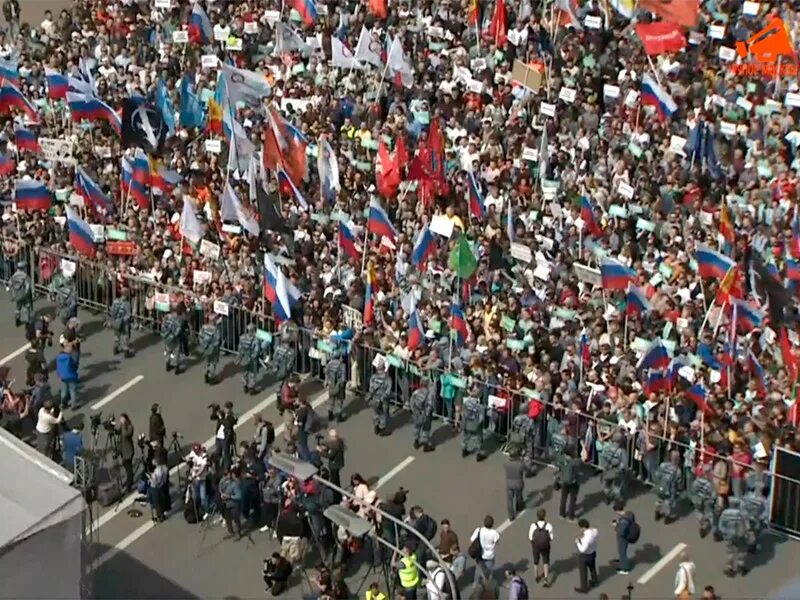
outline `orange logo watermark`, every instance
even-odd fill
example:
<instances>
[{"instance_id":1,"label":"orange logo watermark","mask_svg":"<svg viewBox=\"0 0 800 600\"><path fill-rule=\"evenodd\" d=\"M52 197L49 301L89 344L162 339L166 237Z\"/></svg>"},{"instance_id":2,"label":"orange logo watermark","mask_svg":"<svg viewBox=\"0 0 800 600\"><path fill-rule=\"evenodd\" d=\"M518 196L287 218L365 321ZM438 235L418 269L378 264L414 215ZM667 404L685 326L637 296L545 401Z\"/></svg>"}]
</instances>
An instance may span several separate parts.
<instances>
[{"instance_id":1,"label":"orange logo watermark","mask_svg":"<svg viewBox=\"0 0 800 600\"><path fill-rule=\"evenodd\" d=\"M731 66L732 70L738 75L748 75L773 77L778 76L797 76L797 59L784 23L782 19L775 17L767 25L745 42L736 42L736 51L742 62Z\"/></svg>"}]
</instances>

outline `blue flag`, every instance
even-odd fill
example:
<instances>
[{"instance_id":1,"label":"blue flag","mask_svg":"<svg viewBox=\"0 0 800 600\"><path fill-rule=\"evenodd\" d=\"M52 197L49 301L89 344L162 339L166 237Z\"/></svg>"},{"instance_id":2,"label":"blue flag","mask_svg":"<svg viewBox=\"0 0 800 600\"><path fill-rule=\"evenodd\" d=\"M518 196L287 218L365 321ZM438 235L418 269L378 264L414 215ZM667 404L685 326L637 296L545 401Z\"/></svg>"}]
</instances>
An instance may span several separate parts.
<instances>
[{"instance_id":1,"label":"blue flag","mask_svg":"<svg viewBox=\"0 0 800 600\"><path fill-rule=\"evenodd\" d=\"M190 128L198 128L203 126L204 120L204 112L203 107L195 91L194 76L186 72L181 80L180 89L180 108L179 119L181 127Z\"/></svg>"},{"instance_id":2,"label":"blue flag","mask_svg":"<svg viewBox=\"0 0 800 600\"><path fill-rule=\"evenodd\" d=\"M159 79L156 86L155 95L155 106L160 112L164 122L168 129L170 135L175 133L176 126L175 119L175 113L174 106L161 77Z\"/></svg>"},{"instance_id":3,"label":"blue flag","mask_svg":"<svg viewBox=\"0 0 800 600\"><path fill-rule=\"evenodd\" d=\"M713 179L718 180L722 179L724 176L721 166L716 153L715 144L715 138L708 129L708 125L706 125L705 140L705 155L706 165L709 173Z\"/></svg>"}]
</instances>

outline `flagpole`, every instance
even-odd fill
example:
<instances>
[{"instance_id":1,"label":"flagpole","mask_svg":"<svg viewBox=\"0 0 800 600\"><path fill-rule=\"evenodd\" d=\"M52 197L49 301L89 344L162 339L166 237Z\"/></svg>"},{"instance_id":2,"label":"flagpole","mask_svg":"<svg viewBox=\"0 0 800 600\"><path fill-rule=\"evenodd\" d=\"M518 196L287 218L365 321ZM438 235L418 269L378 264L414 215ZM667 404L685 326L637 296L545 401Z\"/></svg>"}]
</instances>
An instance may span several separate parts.
<instances>
[{"instance_id":1,"label":"flagpole","mask_svg":"<svg viewBox=\"0 0 800 600\"><path fill-rule=\"evenodd\" d=\"M647 59L650 67L654 75L659 86L663 85L662 84L660 77L653 63L652 59L650 55L646 54Z\"/></svg>"},{"instance_id":2,"label":"flagpole","mask_svg":"<svg viewBox=\"0 0 800 600\"><path fill-rule=\"evenodd\" d=\"M368 220L365 229L365 233L363 247L362 251L363 251L361 270L360 274L362 277L366 267L366 263L368 248L369 229Z\"/></svg>"},{"instance_id":3,"label":"flagpole","mask_svg":"<svg viewBox=\"0 0 800 600\"><path fill-rule=\"evenodd\" d=\"M341 230L342 226L341 221L337 228L336 236L337 240L337 248L336 271L338 281L341 283L342 280L341 275L341 256L342 252L341 241Z\"/></svg>"},{"instance_id":4,"label":"flagpole","mask_svg":"<svg viewBox=\"0 0 800 600\"><path fill-rule=\"evenodd\" d=\"M722 306L718 315L714 330L713 339L716 341L717 336L719 328L720 327L725 308L727 305L727 300Z\"/></svg>"}]
</instances>

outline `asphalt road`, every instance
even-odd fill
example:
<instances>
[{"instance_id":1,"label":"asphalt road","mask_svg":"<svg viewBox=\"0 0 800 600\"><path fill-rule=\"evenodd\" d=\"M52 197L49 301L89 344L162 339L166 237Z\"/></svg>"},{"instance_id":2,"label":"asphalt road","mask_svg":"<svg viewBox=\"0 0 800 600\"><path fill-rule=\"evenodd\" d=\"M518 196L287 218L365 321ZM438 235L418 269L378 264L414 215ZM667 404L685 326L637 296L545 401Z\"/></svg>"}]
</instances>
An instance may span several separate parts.
<instances>
[{"instance_id":1,"label":"asphalt road","mask_svg":"<svg viewBox=\"0 0 800 600\"><path fill-rule=\"evenodd\" d=\"M413 450L408 414L401 411L391 419L392 435L377 439L372 432L371 412L354 399L350 399L350 418L338 427L348 446L343 482L355 471L379 484L381 495L390 495L401 485L411 490L407 507L419 504L437 521L447 517L460 537L463 551L468 545L468 537L487 513L493 515L501 530L497 565L513 564L526 578L535 598L574 598L577 576L574 543L578 527L557 518L558 494L552 490L552 471L544 468L526 483L527 509L515 522L507 522L502 454L495 452L481 464L460 457L460 446L448 427L437 422L435 434L436 451L429 454ZM267 535L256 532L239 542L226 540L224 527L188 525L179 513L156 527L149 520L148 510L142 518L131 518L125 510L131 503L127 498L119 509L98 511L95 553L98 559L95 585L98 598L262 598L261 562L278 546ZM252 436L252 416L259 412L274 423L281 423L274 405L275 387L266 381L256 396L244 397L237 368L225 365L226 380L214 387L204 385L201 365L194 364L180 376L165 372L160 341L139 331L135 336L136 357L124 360L111 354L112 334L102 328L102 318L82 311L83 331L87 334L81 366L83 407L78 411L86 417L99 402L104 415L128 413L138 431L145 431L151 403L160 402L168 431L179 430L184 451L193 443L209 441L213 433L207 404L232 400L240 417L239 439ZM628 504L642 527L642 538L631 550L634 566L629 576L618 576L609 562L617 552L611 524L614 512L603 503L599 479L593 476L581 488L578 511L600 530L598 557L600 584L588 597L604 592L614 599L622 596L631 582L634 598L671 598L679 551L685 547L697 565L697 586L714 585L723 598L763 598L784 589L793 577L795 543L770 534L764 537L760 554L750 557L751 574L731 580L722 574L725 558L724 545L698 536L695 518L685 506L680 520L669 525L654 522L652 496L638 488ZM535 586L529 566L530 548L526 535L536 509L545 507L556 531L552 554L555 581L549 590ZM24 378L23 330L14 328L11 304L7 299L0 306L0 364L9 364L18 382ZM303 389L317 405L325 400L317 384L306 382ZM299 598L309 589L299 576L288 597ZM354 591L365 574L363 570L350 579ZM53 388L58 389L57 378L52 374ZM48 358L55 357L55 349L49 349ZM368 581L381 579L372 573ZM41 300L36 308L47 309Z\"/></svg>"}]
</instances>

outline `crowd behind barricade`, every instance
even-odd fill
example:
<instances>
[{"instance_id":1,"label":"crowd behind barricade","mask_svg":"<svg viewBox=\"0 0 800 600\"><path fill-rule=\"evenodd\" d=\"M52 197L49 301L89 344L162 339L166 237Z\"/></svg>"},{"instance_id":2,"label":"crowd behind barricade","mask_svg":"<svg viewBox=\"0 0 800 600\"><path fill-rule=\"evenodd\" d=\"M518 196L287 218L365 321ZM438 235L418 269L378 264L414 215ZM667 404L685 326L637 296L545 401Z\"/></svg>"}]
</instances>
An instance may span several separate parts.
<instances>
[{"instance_id":1,"label":"crowd behind barricade","mask_svg":"<svg viewBox=\"0 0 800 600\"><path fill-rule=\"evenodd\" d=\"M800 219L797 208L797 80L787 76L753 77L741 66L761 56L749 38L779 17L776 36L793 49L800 22L791 6L717 0L668 8L655 3L561 1L385 3L173 1L167 10L146 2L78 0L67 10L0 39L4 128L1 132L2 276L11 286L15 271L28 272L38 292L66 300L65 279L86 308L109 312L126 293L134 323L159 332L178 304L192 343L203 348L205 327L220 321L221 350L234 353L279 333L275 320L297 323L296 370L325 379L345 337L351 384L376 406L376 432L386 430L385 401L412 408L434 402L434 412L465 432L465 452L485 456L484 428L525 449L527 462L546 457L559 434L577 441L580 460L602 468L621 441L626 469L652 483L659 466L676 454L687 490L696 476L713 478L722 497L768 487L769 462L778 446L798 451L796 392L798 361L794 289L800 277ZM53 141L70 156L49 154ZM434 384L433 399L415 393Z\"/></svg>"}]
</instances>

